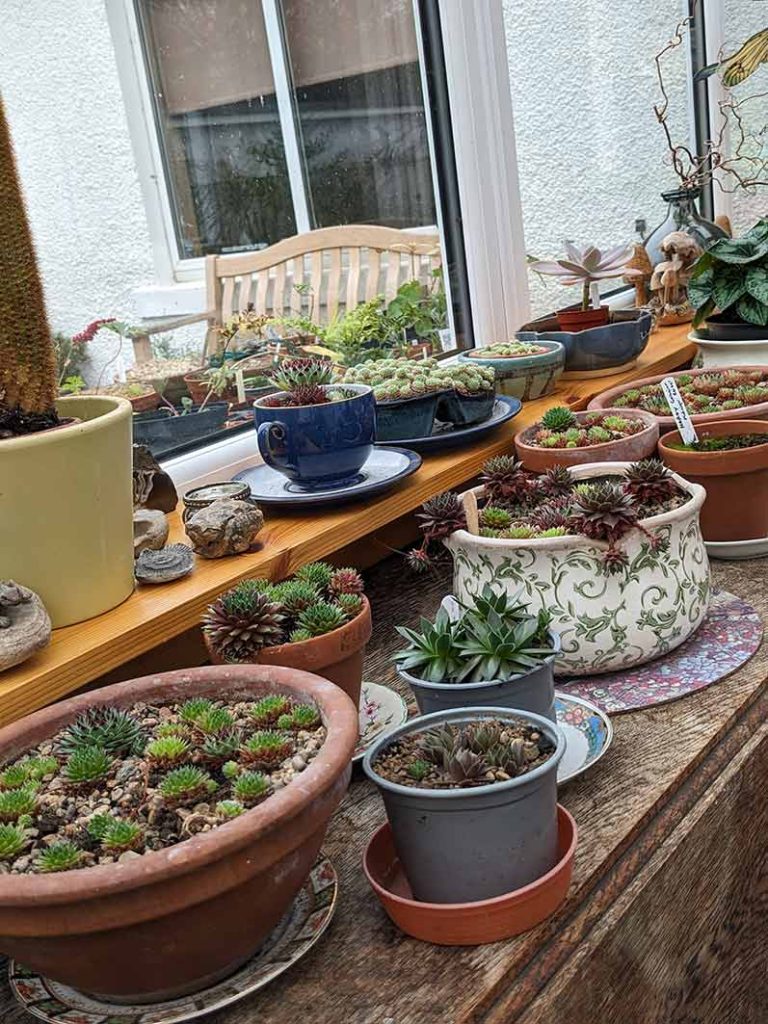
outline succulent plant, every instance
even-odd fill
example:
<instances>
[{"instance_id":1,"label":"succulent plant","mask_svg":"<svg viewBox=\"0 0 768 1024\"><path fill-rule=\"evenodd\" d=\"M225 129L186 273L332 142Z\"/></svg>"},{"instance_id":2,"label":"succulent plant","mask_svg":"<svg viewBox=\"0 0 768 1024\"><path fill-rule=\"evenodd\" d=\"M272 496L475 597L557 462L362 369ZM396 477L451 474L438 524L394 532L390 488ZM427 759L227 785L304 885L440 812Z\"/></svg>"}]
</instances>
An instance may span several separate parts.
<instances>
[{"instance_id":1,"label":"succulent plant","mask_svg":"<svg viewBox=\"0 0 768 1024\"><path fill-rule=\"evenodd\" d=\"M298 579L284 581L274 587L272 592L274 600L280 603L289 615L295 618L307 607L317 602L320 598L320 593L313 584Z\"/></svg>"},{"instance_id":2,"label":"succulent plant","mask_svg":"<svg viewBox=\"0 0 768 1024\"><path fill-rule=\"evenodd\" d=\"M578 531L591 539L607 541L612 545L628 532L638 522L638 515L630 497L619 484L611 482L583 483L576 487L574 493L574 516L578 523Z\"/></svg>"},{"instance_id":3,"label":"succulent plant","mask_svg":"<svg viewBox=\"0 0 768 1024\"><path fill-rule=\"evenodd\" d=\"M295 730L308 730L317 727L321 721L319 712L314 706L307 704L295 704L291 714L291 728Z\"/></svg>"},{"instance_id":4,"label":"succulent plant","mask_svg":"<svg viewBox=\"0 0 768 1024\"><path fill-rule=\"evenodd\" d=\"M253 660L263 647L279 644L284 638L285 613L281 605L271 600L270 594L255 592L239 585L221 596L207 611L202 620L202 628L213 650L226 662L245 662Z\"/></svg>"},{"instance_id":5,"label":"succulent plant","mask_svg":"<svg viewBox=\"0 0 768 1024\"><path fill-rule=\"evenodd\" d=\"M488 503L494 505L524 504L530 495L531 489L531 479L521 462L513 456L500 455L492 458L484 464L481 477Z\"/></svg>"},{"instance_id":6,"label":"succulent plant","mask_svg":"<svg viewBox=\"0 0 768 1024\"><path fill-rule=\"evenodd\" d=\"M462 620L462 631L457 641L457 648L463 663L456 680L465 683L483 682L497 679L504 680L531 670L553 655L551 644L545 643L541 619L534 615L515 621L492 610L486 616L473 611L467 612Z\"/></svg>"},{"instance_id":7,"label":"succulent plant","mask_svg":"<svg viewBox=\"0 0 768 1024\"><path fill-rule=\"evenodd\" d=\"M183 739L187 739L189 735L189 729L185 723L168 722L159 724L154 730L154 737L160 739L170 737L175 737Z\"/></svg>"},{"instance_id":8,"label":"succulent plant","mask_svg":"<svg viewBox=\"0 0 768 1024\"><path fill-rule=\"evenodd\" d=\"M95 786L106 778L114 761L104 748L99 746L84 746L74 750L65 763L62 770L63 779L71 786L84 788Z\"/></svg>"},{"instance_id":9,"label":"succulent plant","mask_svg":"<svg viewBox=\"0 0 768 1024\"><path fill-rule=\"evenodd\" d=\"M600 303L598 285L601 280L627 276L641 275L641 271L628 266L633 254L632 245L623 244L603 253L592 244L581 249L570 242L565 240L566 257L553 261L534 260L528 265L533 272L558 278L564 286L581 285L583 290L582 299L582 309L587 310L590 305L590 297L594 306L598 307Z\"/></svg>"},{"instance_id":10,"label":"succulent plant","mask_svg":"<svg viewBox=\"0 0 768 1024\"><path fill-rule=\"evenodd\" d=\"M11 790L16 789L24 785L27 781L29 777L27 770L22 761L6 768L0 775L0 790Z\"/></svg>"},{"instance_id":11,"label":"succulent plant","mask_svg":"<svg viewBox=\"0 0 768 1024\"><path fill-rule=\"evenodd\" d=\"M313 639L313 635L307 630L303 628L297 628L292 630L288 638L290 643L301 643Z\"/></svg>"},{"instance_id":12,"label":"succulent plant","mask_svg":"<svg viewBox=\"0 0 768 1024\"><path fill-rule=\"evenodd\" d=\"M239 816L244 813L246 809L240 801L236 800L224 800L216 803L215 812L217 817L224 821L231 820Z\"/></svg>"},{"instance_id":13,"label":"succulent plant","mask_svg":"<svg viewBox=\"0 0 768 1024\"><path fill-rule=\"evenodd\" d=\"M90 837L100 842L107 830L117 819L111 813L97 813L90 818L85 826L86 832Z\"/></svg>"},{"instance_id":14,"label":"succulent plant","mask_svg":"<svg viewBox=\"0 0 768 1024\"><path fill-rule=\"evenodd\" d=\"M408 765L407 770L408 775L417 781L422 781L429 773L431 769L429 762L423 759L416 759Z\"/></svg>"},{"instance_id":15,"label":"succulent plant","mask_svg":"<svg viewBox=\"0 0 768 1024\"><path fill-rule=\"evenodd\" d=\"M457 530L466 528L466 516L464 507L458 495L453 492L445 492L428 499L422 506L421 511L416 514L422 532L428 542L439 540L450 535Z\"/></svg>"},{"instance_id":16,"label":"succulent plant","mask_svg":"<svg viewBox=\"0 0 768 1024\"><path fill-rule=\"evenodd\" d=\"M188 765L173 770L167 773L160 782L159 789L160 794L166 806L173 807L196 801L209 794L217 788L216 783L207 772L196 766Z\"/></svg>"},{"instance_id":17,"label":"succulent plant","mask_svg":"<svg viewBox=\"0 0 768 1024\"><path fill-rule=\"evenodd\" d=\"M205 735L210 735L214 736L223 734L231 730L234 725L234 720L229 711L224 708L218 707L213 707L203 712L195 721L195 728Z\"/></svg>"},{"instance_id":18,"label":"succulent plant","mask_svg":"<svg viewBox=\"0 0 768 1024\"><path fill-rule=\"evenodd\" d=\"M512 515L508 510L491 505L487 505L480 511L480 525L485 528L492 530L503 530L508 528L512 522Z\"/></svg>"},{"instance_id":19,"label":"succulent plant","mask_svg":"<svg viewBox=\"0 0 768 1024\"><path fill-rule=\"evenodd\" d=\"M267 777L258 771L244 771L233 781L232 788L234 798L246 807L253 807L267 797L271 792L271 785Z\"/></svg>"},{"instance_id":20,"label":"succulent plant","mask_svg":"<svg viewBox=\"0 0 768 1024\"><path fill-rule=\"evenodd\" d=\"M297 620L298 628L306 631L312 638L329 633L343 625L346 621L345 614L339 606L326 601L320 601L301 612Z\"/></svg>"},{"instance_id":21,"label":"succulent plant","mask_svg":"<svg viewBox=\"0 0 768 1024\"><path fill-rule=\"evenodd\" d=\"M143 829L138 823L122 819L115 819L104 828L101 838L101 845L105 852L116 855L129 850L135 850L143 845L144 835Z\"/></svg>"},{"instance_id":22,"label":"succulent plant","mask_svg":"<svg viewBox=\"0 0 768 1024\"><path fill-rule=\"evenodd\" d=\"M336 602L337 606L343 613L346 620L350 621L358 616L363 609L363 603L362 596L358 594L348 593L342 593L337 597Z\"/></svg>"},{"instance_id":23,"label":"succulent plant","mask_svg":"<svg viewBox=\"0 0 768 1024\"><path fill-rule=\"evenodd\" d=\"M295 574L295 578L314 587L318 592L323 593L327 591L334 573L333 567L324 562L314 562L301 567Z\"/></svg>"},{"instance_id":24,"label":"succulent plant","mask_svg":"<svg viewBox=\"0 0 768 1024\"><path fill-rule=\"evenodd\" d=\"M17 824L2 824L0 827L0 861L4 861L11 860L18 856L27 845L30 839L28 831L23 827Z\"/></svg>"},{"instance_id":25,"label":"succulent plant","mask_svg":"<svg viewBox=\"0 0 768 1024\"><path fill-rule=\"evenodd\" d=\"M212 701L206 698L192 698L184 703L179 710L180 717L187 723L194 724L200 716L213 709L214 705Z\"/></svg>"},{"instance_id":26,"label":"succulent plant","mask_svg":"<svg viewBox=\"0 0 768 1024\"><path fill-rule=\"evenodd\" d=\"M262 698L252 705L250 714L257 726L268 726L276 722L280 716L290 711L291 703L288 697L280 694L271 694Z\"/></svg>"},{"instance_id":27,"label":"succulent plant","mask_svg":"<svg viewBox=\"0 0 768 1024\"><path fill-rule=\"evenodd\" d=\"M189 743L178 735L169 735L150 741L145 748L144 755L148 761L156 765L165 767L180 763L188 758L189 750Z\"/></svg>"},{"instance_id":28,"label":"succulent plant","mask_svg":"<svg viewBox=\"0 0 768 1024\"><path fill-rule=\"evenodd\" d=\"M229 781L230 781L238 777L241 772L241 766L236 762L232 760L229 760L222 765L221 770L223 777Z\"/></svg>"},{"instance_id":29,"label":"succulent plant","mask_svg":"<svg viewBox=\"0 0 768 1024\"><path fill-rule=\"evenodd\" d=\"M127 756L138 755L143 751L147 738L138 720L129 713L119 708L107 707L97 707L80 714L71 725L60 734L58 740L58 750L63 754L70 754L83 748L98 747L111 754Z\"/></svg>"},{"instance_id":30,"label":"succulent plant","mask_svg":"<svg viewBox=\"0 0 768 1024\"><path fill-rule=\"evenodd\" d=\"M37 797L32 789L21 788L7 790L0 792L0 821L5 822L17 821L21 816L32 814L37 806Z\"/></svg>"},{"instance_id":31,"label":"succulent plant","mask_svg":"<svg viewBox=\"0 0 768 1024\"><path fill-rule=\"evenodd\" d=\"M331 384L333 377L333 368L330 362L312 358L298 358L283 361L270 375L272 380L276 387L285 392L294 392L296 389Z\"/></svg>"},{"instance_id":32,"label":"succulent plant","mask_svg":"<svg viewBox=\"0 0 768 1024\"><path fill-rule=\"evenodd\" d=\"M39 781L50 775L54 774L58 768L58 762L56 758L51 756L39 756L24 759L18 766L24 769L29 780L35 781Z\"/></svg>"},{"instance_id":33,"label":"succulent plant","mask_svg":"<svg viewBox=\"0 0 768 1024\"><path fill-rule=\"evenodd\" d=\"M512 340L505 342L497 342L476 350L477 357L503 357L512 358L539 354L548 351L544 346L529 342L517 340Z\"/></svg>"},{"instance_id":34,"label":"succulent plant","mask_svg":"<svg viewBox=\"0 0 768 1024\"><path fill-rule=\"evenodd\" d=\"M240 733L232 728L219 734L206 736L199 749L200 756L203 760L212 764L220 764L235 756L240 746Z\"/></svg>"},{"instance_id":35,"label":"succulent plant","mask_svg":"<svg viewBox=\"0 0 768 1024\"><path fill-rule=\"evenodd\" d=\"M82 851L70 841L65 840L51 844L48 848L41 852L35 862L35 867L39 872L50 873L65 871L75 869L80 865L82 858Z\"/></svg>"},{"instance_id":36,"label":"succulent plant","mask_svg":"<svg viewBox=\"0 0 768 1024\"><path fill-rule=\"evenodd\" d=\"M540 422L543 427L549 430L558 431L562 431L574 426L577 424L577 419L573 412L567 407L563 406L556 406L549 409L543 414Z\"/></svg>"},{"instance_id":37,"label":"succulent plant","mask_svg":"<svg viewBox=\"0 0 768 1024\"><path fill-rule=\"evenodd\" d=\"M646 459L633 464L626 470L626 490L641 503L665 501L675 493L677 486L668 468L659 459Z\"/></svg>"},{"instance_id":38,"label":"succulent plant","mask_svg":"<svg viewBox=\"0 0 768 1024\"><path fill-rule=\"evenodd\" d=\"M295 748L294 743L290 736L283 732L272 730L262 730L254 733L243 743L240 752L241 760L262 769L267 769L277 766L286 758L292 755Z\"/></svg>"},{"instance_id":39,"label":"succulent plant","mask_svg":"<svg viewBox=\"0 0 768 1024\"><path fill-rule=\"evenodd\" d=\"M429 682L441 682L455 677L460 669L460 663L457 641L459 630L458 624L454 622L444 608L440 608L433 623L423 616L420 620L420 633L403 626L396 627L398 632L408 643L407 647L393 656L393 660L399 668Z\"/></svg>"},{"instance_id":40,"label":"succulent plant","mask_svg":"<svg viewBox=\"0 0 768 1024\"><path fill-rule=\"evenodd\" d=\"M328 584L328 591L331 596L337 597L340 595L359 595L363 593L364 589L363 579L355 569L350 567L344 567L334 571Z\"/></svg>"}]
</instances>

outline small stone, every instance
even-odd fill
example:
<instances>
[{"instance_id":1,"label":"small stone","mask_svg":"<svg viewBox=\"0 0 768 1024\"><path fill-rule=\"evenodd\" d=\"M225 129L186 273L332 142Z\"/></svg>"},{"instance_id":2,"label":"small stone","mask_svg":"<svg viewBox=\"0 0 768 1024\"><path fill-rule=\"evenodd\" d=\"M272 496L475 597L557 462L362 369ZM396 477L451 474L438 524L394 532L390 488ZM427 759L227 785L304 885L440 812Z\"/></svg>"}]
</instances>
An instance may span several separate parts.
<instances>
[{"instance_id":1,"label":"small stone","mask_svg":"<svg viewBox=\"0 0 768 1024\"><path fill-rule=\"evenodd\" d=\"M291 759L291 763L294 768L298 771L302 771L307 767L307 763L302 756L296 755Z\"/></svg>"},{"instance_id":2,"label":"small stone","mask_svg":"<svg viewBox=\"0 0 768 1024\"><path fill-rule=\"evenodd\" d=\"M134 549L134 557L138 557L143 550L158 550L164 547L169 533L169 526L165 514L159 510L145 509L137 509L133 515Z\"/></svg>"},{"instance_id":3,"label":"small stone","mask_svg":"<svg viewBox=\"0 0 768 1024\"><path fill-rule=\"evenodd\" d=\"M214 501L206 507L198 510L187 519L185 529L195 552L205 558L217 558L248 551L254 542L264 523L263 513L256 505L250 502L227 498L222 498Z\"/></svg>"},{"instance_id":4,"label":"small stone","mask_svg":"<svg viewBox=\"0 0 768 1024\"><path fill-rule=\"evenodd\" d=\"M21 663L49 644L52 630L50 618L40 597L31 590L13 582L0 580L0 671Z\"/></svg>"},{"instance_id":5,"label":"small stone","mask_svg":"<svg viewBox=\"0 0 768 1024\"><path fill-rule=\"evenodd\" d=\"M137 859L141 856L138 852L131 850L125 850L118 858L118 863L124 863L133 860Z\"/></svg>"}]
</instances>

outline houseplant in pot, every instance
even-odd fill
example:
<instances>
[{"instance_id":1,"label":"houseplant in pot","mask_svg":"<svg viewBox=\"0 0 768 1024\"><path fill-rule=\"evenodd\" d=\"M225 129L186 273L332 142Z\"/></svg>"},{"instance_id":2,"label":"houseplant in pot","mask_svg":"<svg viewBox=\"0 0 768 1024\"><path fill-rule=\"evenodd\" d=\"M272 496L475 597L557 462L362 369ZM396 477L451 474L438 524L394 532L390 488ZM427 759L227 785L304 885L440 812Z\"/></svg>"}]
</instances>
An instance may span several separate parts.
<instances>
[{"instance_id":1,"label":"houseplant in pot","mask_svg":"<svg viewBox=\"0 0 768 1024\"><path fill-rule=\"evenodd\" d=\"M186 669L128 681L55 704L0 731L5 822L3 852L9 872L0 876L0 944L4 953L57 981L125 1002L151 1002L200 989L229 974L252 955L280 919L311 870L330 817L347 789L350 758L358 736L357 710L338 688L309 673L277 668L225 666Z\"/></svg>"},{"instance_id":2,"label":"houseplant in pot","mask_svg":"<svg viewBox=\"0 0 768 1024\"><path fill-rule=\"evenodd\" d=\"M359 700L365 647L372 630L370 605L363 592L363 580L353 568L335 569L328 564L318 562L304 566L290 579L274 584L265 579L245 580L220 596L208 609L202 621L203 638L213 662L217 664L256 663L266 665L281 665L314 672L332 681L345 690L356 704Z\"/></svg>"},{"instance_id":3,"label":"houseplant in pot","mask_svg":"<svg viewBox=\"0 0 768 1024\"><path fill-rule=\"evenodd\" d=\"M537 615L528 614L526 602L503 591L498 593L487 583L480 595L452 609L441 607L433 623L422 617L419 631L398 625L397 631L408 643L392 657L400 675L412 689L422 714L464 707L507 707L539 714L555 722L553 664L559 649L558 638L549 632L547 614L541 610Z\"/></svg>"},{"instance_id":4,"label":"houseplant in pot","mask_svg":"<svg viewBox=\"0 0 768 1024\"><path fill-rule=\"evenodd\" d=\"M443 542L454 558L454 595L466 602L489 582L501 583L513 594L522 589L533 610L543 609L551 615L552 630L560 636L561 651L555 663L555 674L596 674L642 664L675 648L694 632L706 614L709 598L709 565L699 525L699 514L705 495L703 488L670 472L656 460L588 464L568 470L558 466L538 478L511 457L500 456L486 463L482 485L460 495L443 495L426 503L421 517L426 546L409 560L418 567L424 564L431 542Z\"/></svg>"},{"instance_id":5,"label":"houseplant in pot","mask_svg":"<svg viewBox=\"0 0 768 1024\"><path fill-rule=\"evenodd\" d=\"M706 488L706 498L701 513L702 533L706 541L740 541L768 537L768 423L748 420L725 420L704 425L698 429L699 441L685 445L678 431L664 434L659 443L659 453L665 464L685 478Z\"/></svg>"},{"instance_id":6,"label":"houseplant in pot","mask_svg":"<svg viewBox=\"0 0 768 1024\"><path fill-rule=\"evenodd\" d=\"M7 123L0 102L0 288L4 289L0 309L0 454L3 482L0 491L0 534L4 539L0 561L0 577L14 580L40 595L56 628L106 612L129 596L133 588L131 404L122 398L79 395L57 399L58 380L53 342L45 311L43 293L15 166Z\"/></svg>"},{"instance_id":7,"label":"houseplant in pot","mask_svg":"<svg viewBox=\"0 0 768 1024\"><path fill-rule=\"evenodd\" d=\"M556 406L544 413L540 421L525 429L515 436L515 448L519 458L530 471L542 472L556 465L567 466L600 461L637 461L654 455L658 439L658 424L652 415L639 411L605 410L598 412L574 412L564 406Z\"/></svg>"},{"instance_id":8,"label":"houseplant in pot","mask_svg":"<svg viewBox=\"0 0 768 1024\"><path fill-rule=\"evenodd\" d=\"M602 392L589 403L588 410L602 410L613 408L623 411L631 409L643 410L655 416L662 431L675 428L675 423L660 384L667 377L672 377L676 382L682 398L695 425L731 419L758 419L768 415L768 367L755 365L733 367L693 369L641 379Z\"/></svg>"},{"instance_id":9,"label":"houseplant in pot","mask_svg":"<svg viewBox=\"0 0 768 1024\"><path fill-rule=\"evenodd\" d=\"M565 350L558 340L537 340L527 341L522 339L499 343L459 353L459 361L492 368L496 376L496 388L499 393L527 401L545 396L553 392L565 366Z\"/></svg>"},{"instance_id":10,"label":"houseplant in pot","mask_svg":"<svg viewBox=\"0 0 768 1024\"><path fill-rule=\"evenodd\" d=\"M295 485L310 490L317 487L344 486L355 477L372 452L376 426L375 401L370 387L362 384L332 384L333 370L331 363L316 359L294 359L285 361L269 375L279 390L277 394L258 399L253 405L259 450L266 464L286 476Z\"/></svg>"},{"instance_id":11,"label":"houseplant in pot","mask_svg":"<svg viewBox=\"0 0 768 1024\"><path fill-rule=\"evenodd\" d=\"M411 720L379 740L363 759L364 770L382 794L398 855L415 899L431 903L465 903L491 899L529 884L551 870L557 858L557 766L566 746L564 736L556 725L541 716L499 708L468 708L437 713Z\"/></svg>"}]
</instances>

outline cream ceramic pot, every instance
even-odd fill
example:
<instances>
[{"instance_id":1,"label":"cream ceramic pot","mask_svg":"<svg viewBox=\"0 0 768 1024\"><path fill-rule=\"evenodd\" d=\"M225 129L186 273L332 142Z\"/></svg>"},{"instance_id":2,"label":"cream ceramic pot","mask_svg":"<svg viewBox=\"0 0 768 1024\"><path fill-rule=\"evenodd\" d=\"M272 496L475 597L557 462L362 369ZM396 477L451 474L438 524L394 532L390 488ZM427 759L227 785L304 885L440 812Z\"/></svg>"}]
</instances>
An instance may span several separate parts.
<instances>
[{"instance_id":1,"label":"cream ceramic pot","mask_svg":"<svg viewBox=\"0 0 768 1024\"><path fill-rule=\"evenodd\" d=\"M103 613L126 599L133 590L132 463L131 404L125 399L103 396L79 396L60 399L56 406L62 418L75 417L81 422L17 438L0 440L0 579L14 579L41 596L55 628L75 623Z\"/></svg>"},{"instance_id":2,"label":"cream ceramic pot","mask_svg":"<svg viewBox=\"0 0 768 1024\"><path fill-rule=\"evenodd\" d=\"M520 592L530 601L531 610L547 609L552 615L552 631L560 635L561 651L554 668L557 675L589 675L613 671L645 663L679 646L697 629L706 614L710 595L710 570L698 517L705 497L704 488L673 474L677 483L692 496L690 501L680 508L643 520L643 527L664 541L661 551L652 551L647 536L635 529L619 541L629 560L629 567L620 575L606 575L601 558L608 544L578 536L517 540L479 537L464 530L455 531L445 542L454 559L454 594L461 601L479 593L485 583L501 584L512 594ZM573 467L570 472L579 480L625 471L629 462L611 462ZM479 497L483 488L475 488L473 493Z\"/></svg>"},{"instance_id":3,"label":"cream ceramic pot","mask_svg":"<svg viewBox=\"0 0 768 1024\"><path fill-rule=\"evenodd\" d=\"M687 338L696 344L699 350L699 358L695 365L706 369L713 368L719 369L727 367L764 365L768 363L768 328L766 328L766 337L761 339L719 340L709 338L706 331L692 331Z\"/></svg>"}]
</instances>

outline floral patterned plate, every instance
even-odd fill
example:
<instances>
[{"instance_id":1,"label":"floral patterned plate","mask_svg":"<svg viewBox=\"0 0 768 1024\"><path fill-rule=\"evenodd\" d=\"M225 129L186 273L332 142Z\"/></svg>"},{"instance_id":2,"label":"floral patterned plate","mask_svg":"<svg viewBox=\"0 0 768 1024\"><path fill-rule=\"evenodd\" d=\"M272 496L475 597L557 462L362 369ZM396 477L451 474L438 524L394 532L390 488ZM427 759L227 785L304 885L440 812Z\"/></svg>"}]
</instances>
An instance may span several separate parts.
<instances>
[{"instance_id":1,"label":"floral patterned plate","mask_svg":"<svg viewBox=\"0 0 768 1024\"><path fill-rule=\"evenodd\" d=\"M405 722L409 716L405 701L395 690L381 684L363 681L362 685L359 711L360 731L360 738L352 758L353 763L361 761L366 751L383 732L390 731Z\"/></svg>"},{"instance_id":2,"label":"floral patterned plate","mask_svg":"<svg viewBox=\"0 0 768 1024\"><path fill-rule=\"evenodd\" d=\"M607 751L613 739L613 727L607 715L599 708L588 701L560 692L555 693L555 710L558 724L566 736L566 749L558 769L557 783L562 784L582 774L599 760Z\"/></svg>"},{"instance_id":3,"label":"floral patterned plate","mask_svg":"<svg viewBox=\"0 0 768 1024\"><path fill-rule=\"evenodd\" d=\"M338 886L336 873L330 861L321 855L306 882L286 914L254 957L230 977L204 990L185 997L154 1004L126 1005L101 1001L9 961L9 979L12 991L19 1002L29 1013L50 1024L176 1024L203 1016L255 993L298 961L318 940L330 923L336 907Z\"/></svg>"}]
</instances>

